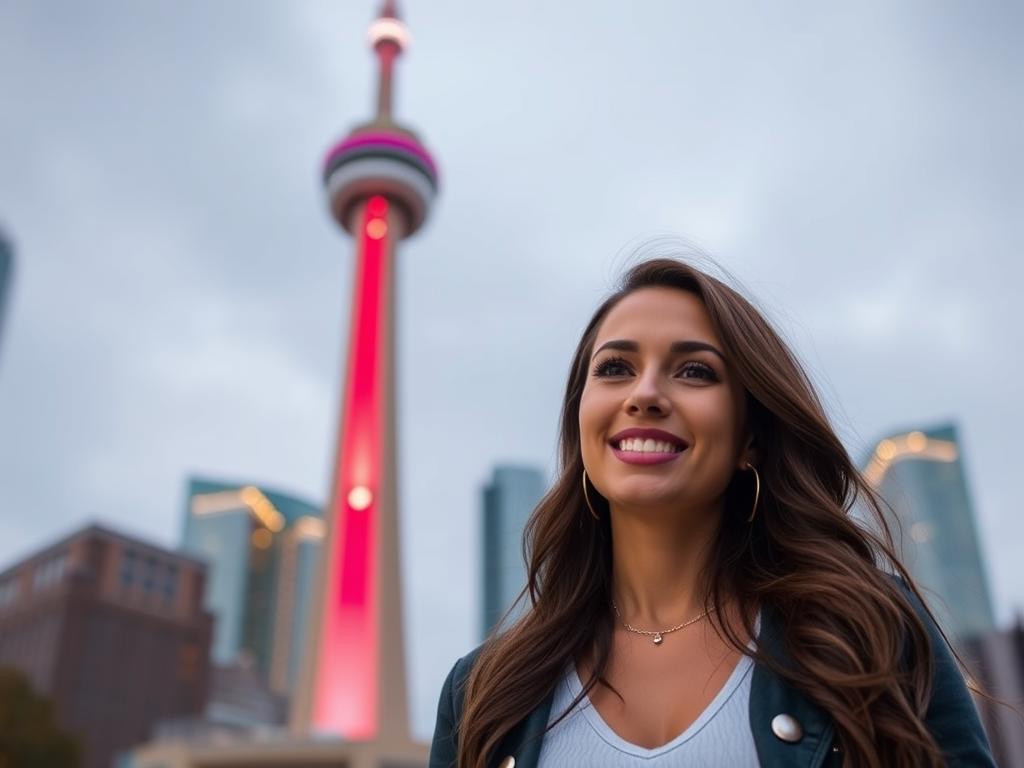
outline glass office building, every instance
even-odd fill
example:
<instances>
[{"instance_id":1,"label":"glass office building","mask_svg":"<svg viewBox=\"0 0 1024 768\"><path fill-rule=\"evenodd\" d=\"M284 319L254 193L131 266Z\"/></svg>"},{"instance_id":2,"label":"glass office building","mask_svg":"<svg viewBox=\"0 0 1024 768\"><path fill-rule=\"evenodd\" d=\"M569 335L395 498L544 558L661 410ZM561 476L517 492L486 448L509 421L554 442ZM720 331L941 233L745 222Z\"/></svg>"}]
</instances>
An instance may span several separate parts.
<instances>
[{"instance_id":1,"label":"glass office building","mask_svg":"<svg viewBox=\"0 0 1024 768\"><path fill-rule=\"evenodd\" d=\"M526 584L526 570L522 552L522 537L525 523L545 492L545 478L539 470L526 467L500 465L494 468L491 480L483 489L482 604L482 633L485 637L498 622Z\"/></svg>"},{"instance_id":2,"label":"glass office building","mask_svg":"<svg viewBox=\"0 0 1024 768\"><path fill-rule=\"evenodd\" d=\"M292 496L252 485L244 486L191 478L188 488L181 549L208 562L208 573L205 606L216 618L211 654L214 664L229 665L240 660L252 663L268 686L277 693L289 694L297 682L305 638L317 560L324 531L320 508Z\"/></svg>"},{"instance_id":3,"label":"glass office building","mask_svg":"<svg viewBox=\"0 0 1024 768\"><path fill-rule=\"evenodd\" d=\"M864 476L879 492L896 517L890 521L897 547L911 573L923 588L932 608L945 628L958 640L992 630L994 626L993 611L956 426L944 425L933 429L896 433L879 441L865 465Z\"/></svg>"}]
</instances>

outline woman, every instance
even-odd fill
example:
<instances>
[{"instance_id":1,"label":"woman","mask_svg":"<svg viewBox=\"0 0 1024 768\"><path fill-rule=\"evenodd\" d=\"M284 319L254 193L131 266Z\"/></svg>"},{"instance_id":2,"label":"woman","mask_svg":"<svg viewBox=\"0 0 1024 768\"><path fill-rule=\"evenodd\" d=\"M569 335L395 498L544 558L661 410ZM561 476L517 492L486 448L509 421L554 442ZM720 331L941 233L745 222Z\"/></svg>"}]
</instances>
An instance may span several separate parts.
<instances>
[{"instance_id":1,"label":"woman","mask_svg":"<svg viewBox=\"0 0 1024 768\"><path fill-rule=\"evenodd\" d=\"M722 282L682 262L656 258L633 267L587 325L572 361L562 412L559 479L531 516L527 529L529 612L454 666L442 692L430 762L432 768L591 766L887 766L993 765L985 735L955 658L893 550L877 499L834 434L806 375L778 335L750 303ZM872 513L883 535L875 536L849 516L855 500Z\"/></svg>"}]
</instances>

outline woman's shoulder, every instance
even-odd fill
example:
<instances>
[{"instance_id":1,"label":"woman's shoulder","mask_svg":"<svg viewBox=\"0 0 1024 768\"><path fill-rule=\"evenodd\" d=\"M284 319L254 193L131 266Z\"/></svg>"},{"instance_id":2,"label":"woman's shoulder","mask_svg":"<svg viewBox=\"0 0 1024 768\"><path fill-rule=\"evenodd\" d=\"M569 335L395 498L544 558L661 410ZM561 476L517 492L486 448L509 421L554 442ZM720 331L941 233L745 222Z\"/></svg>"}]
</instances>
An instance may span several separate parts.
<instances>
[{"instance_id":1,"label":"woman's shoulder","mask_svg":"<svg viewBox=\"0 0 1024 768\"><path fill-rule=\"evenodd\" d=\"M961 676L959 667L955 662L948 638L939 626L932 611L927 607L921 594L917 588L912 586L901 575L883 572L885 577L896 587L896 591L904 598L913 610L922 624L928 637L931 657L936 665L936 673L941 673L948 670L941 669L943 662L952 661L958 675Z\"/></svg>"},{"instance_id":2,"label":"woman's shoulder","mask_svg":"<svg viewBox=\"0 0 1024 768\"><path fill-rule=\"evenodd\" d=\"M450 672L454 679L464 683L468 678L476 661L488 643L485 641L455 661Z\"/></svg>"},{"instance_id":3,"label":"woman's shoulder","mask_svg":"<svg viewBox=\"0 0 1024 768\"><path fill-rule=\"evenodd\" d=\"M455 765L457 756L456 731L462 716L465 688L474 663L483 646L478 647L455 662L445 680L439 699L435 731L430 750L429 764L430 768L449 768Z\"/></svg>"}]
</instances>

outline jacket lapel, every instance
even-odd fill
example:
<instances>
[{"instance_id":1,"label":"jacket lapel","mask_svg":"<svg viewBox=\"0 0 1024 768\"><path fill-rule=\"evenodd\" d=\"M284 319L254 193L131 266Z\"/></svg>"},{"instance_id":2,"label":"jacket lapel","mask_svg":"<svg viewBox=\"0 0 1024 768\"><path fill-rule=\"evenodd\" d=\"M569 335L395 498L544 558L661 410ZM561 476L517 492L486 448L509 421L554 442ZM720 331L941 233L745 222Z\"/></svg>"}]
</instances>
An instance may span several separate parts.
<instances>
[{"instance_id":1,"label":"jacket lapel","mask_svg":"<svg viewBox=\"0 0 1024 768\"><path fill-rule=\"evenodd\" d=\"M827 713L763 665L755 664L751 686L749 709L750 726L762 768L818 768L829 754L834 735L834 727ZM784 645L782 622L772 610L762 609L761 630L757 640L760 649L786 667L792 663Z\"/></svg>"},{"instance_id":2,"label":"jacket lapel","mask_svg":"<svg viewBox=\"0 0 1024 768\"><path fill-rule=\"evenodd\" d=\"M537 768L544 734L546 730L553 702L554 694L553 692L509 733L502 741L491 763L493 768L498 768L506 764L509 755L515 759L515 768Z\"/></svg>"}]
</instances>

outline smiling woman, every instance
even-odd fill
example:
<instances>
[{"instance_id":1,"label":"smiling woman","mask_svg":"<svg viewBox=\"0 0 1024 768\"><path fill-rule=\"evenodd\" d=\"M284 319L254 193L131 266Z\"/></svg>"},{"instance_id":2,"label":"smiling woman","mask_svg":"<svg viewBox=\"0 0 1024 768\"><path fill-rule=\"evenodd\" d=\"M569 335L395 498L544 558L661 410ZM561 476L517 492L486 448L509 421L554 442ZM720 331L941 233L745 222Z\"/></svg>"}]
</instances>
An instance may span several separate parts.
<instances>
[{"instance_id":1,"label":"smiling woman","mask_svg":"<svg viewBox=\"0 0 1024 768\"><path fill-rule=\"evenodd\" d=\"M626 274L621 288L600 306L583 333L571 365L562 413L559 479L534 512L527 527L529 611L455 664L442 692L430 762L432 768L591 766L888 766L993 765L987 742L955 657L894 551L878 502L836 437L804 372L782 340L750 302L719 280L676 260L658 259L641 263ZM880 536L859 525L848 513L857 500L873 514Z\"/></svg>"}]
</instances>

